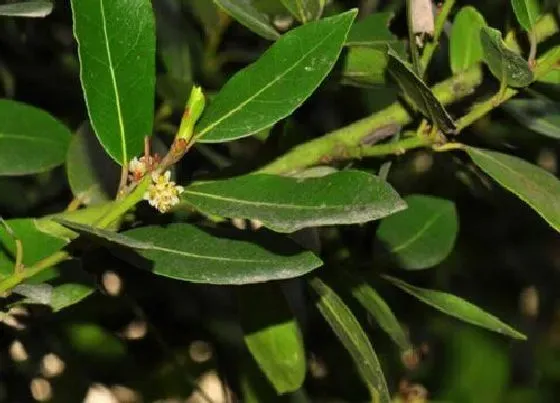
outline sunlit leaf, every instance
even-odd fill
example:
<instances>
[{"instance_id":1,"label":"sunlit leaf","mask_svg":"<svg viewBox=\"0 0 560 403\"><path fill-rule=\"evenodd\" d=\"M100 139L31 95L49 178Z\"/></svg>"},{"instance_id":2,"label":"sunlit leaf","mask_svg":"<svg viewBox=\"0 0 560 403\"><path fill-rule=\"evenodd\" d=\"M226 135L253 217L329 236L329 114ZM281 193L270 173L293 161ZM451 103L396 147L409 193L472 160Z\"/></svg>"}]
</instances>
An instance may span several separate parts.
<instances>
[{"instance_id":1,"label":"sunlit leaf","mask_svg":"<svg viewBox=\"0 0 560 403\"><path fill-rule=\"evenodd\" d=\"M450 58L451 70L455 74L468 69L483 60L483 53L480 32L482 28L486 23L483 16L472 6L467 6L462 8L455 17L452 28L450 39L450 49L449 54Z\"/></svg>"},{"instance_id":2,"label":"sunlit leaf","mask_svg":"<svg viewBox=\"0 0 560 403\"><path fill-rule=\"evenodd\" d=\"M510 0L515 14L521 26L527 31L531 31L533 27L539 18L541 13L539 0Z\"/></svg>"}]
</instances>

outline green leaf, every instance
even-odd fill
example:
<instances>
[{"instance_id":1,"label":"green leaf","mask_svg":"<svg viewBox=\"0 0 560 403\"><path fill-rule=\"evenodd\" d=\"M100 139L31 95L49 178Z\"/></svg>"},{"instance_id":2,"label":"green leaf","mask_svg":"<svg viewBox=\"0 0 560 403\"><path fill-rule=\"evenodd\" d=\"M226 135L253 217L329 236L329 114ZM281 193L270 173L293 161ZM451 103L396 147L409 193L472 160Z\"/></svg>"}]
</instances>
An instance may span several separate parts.
<instances>
[{"instance_id":1,"label":"green leaf","mask_svg":"<svg viewBox=\"0 0 560 403\"><path fill-rule=\"evenodd\" d=\"M107 330L94 323L72 323L65 329L65 333L68 339L68 346L76 353L87 357L95 361L115 360L116 361L123 358L126 354L126 346L118 337Z\"/></svg>"},{"instance_id":2,"label":"green leaf","mask_svg":"<svg viewBox=\"0 0 560 403\"><path fill-rule=\"evenodd\" d=\"M142 241L154 244L150 249L137 251L142 258L135 256L122 256L133 264L150 270L159 275L197 283L218 284L248 284L300 276L320 266L322 263L312 252L304 251L287 239L271 233L250 234L204 229L185 224L172 224L166 227L145 227L126 231L123 235Z\"/></svg>"},{"instance_id":3,"label":"green leaf","mask_svg":"<svg viewBox=\"0 0 560 403\"><path fill-rule=\"evenodd\" d=\"M261 13L258 9L254 7L252 0L213 0L218 5L228 14L250 30L266 39L274 41L280 37L280 35L272 25L267 15Z\"/></svg>"},{"instance_id":4,"label":"green leaf","mask_svg":"<svg viewBox=\"0 0 560 403\"><path fill-rule=\"evenodd\" d=\"M405 208L405 204L391 186L377 177L363 172L350 170L337 172L320 177L297 178L263 174L247 175L225 180L195 183L185 189L183 196L184 201L205 213L230 218L242 218L258 220L273 230L281 232L292 232L303 228L324 225L361 223L381 218Z\"/></svg>"},{"instance_id":5,"label":"green leaf","mask_svg":"<svg viewBox=\"0 0 560 403\"><path fill-rule=\"evenodd\" d=\"M402 42L399 42L389 29L389 25L394 15L392 12L382 12L380 13L374 13L369 15L363 19L353 24L348 34L346 41L346 46L359 46L376 47L381 50L385 50L387 44L392 46Z\"/></svg>"},{"instance_id":6,"label":"green leaf","mask_svg":"<svg viewBox=\"0 0 560 403\"><path fill-rule=\"evenodd\" d=\"M467 146L466 151L473 160L475 164L505 188L515 194L532 208L556 230L560 232L560 182L555 176L541 168L531 164L519 158L501 153Z\"/></svg>"},{"instance_id":7,"label":"green leaf","mask_svg":"<svg viewBox=\"0 0 560 403\"><path fill-rule=\"evenodd\" d=\"M514 99L503 104L504 109L514 118L520 123L532 130L540 134L554 138L560 139L560 108L558 104L547 99L536 98L538 99Z\"/></svg>"},{"instance_id":8,"label":"green leaf","mask_svg":"<svg viewBox=\"0 0 560 403\"><path fill-rule=\"evenodd\" d=\"M281 0L282 3L291 14L299 21L305 23L318 19L321 16L326 0Z\"/></svg>"},{"instance_id":9,"label":"green leaf","mask_svg":"<svg viewBox=\"0 0 560 403\"><path fill-rule=\"evenodd\" d=\"M211 34L216 32L220 25L220 18L216 4L211 1L207 0L183 0L186 6L190 8L192 13L202 25L207 34Z\"/></svg>"},{"instance_id":10,"label":"green leaf","mask_svg":"<svg viewBox=\"0 0 560 403\"><path fill-rule=\"evenodd\" d=\"M104 151L87 121L80 127L72 138L67 154L66 165L66 171L70 187L74 196L80 198L85 204L92 205L101 203L112 199L116 193L120 176L120 168Z\"/></svg>"},{"instance_id":11,"label":"green leaf","mask_svg":"<svg viewBox=\"0 0 560 403\"><path fill-rule=\"evenodd\" d=\"M382 220L377 232L377 237L397 261L399 267L409 270L416 270L429 268L435 266L444 260L452 251L458 230L458 220L456 210L453 202L444 199L423 195L412 195L404 198L409 208Z\"/></svg>"},{"instance_id":12,"label":"green leaf","mask_svg":"<svg viewBox=\"0 0 560 403\"><path fill-rule=\"evenodd\" d=\"M428 87L423 81L400 57L393 49L389 48L388 54L389 58L388 70L391 75L397 82L412 105L420 111L424 116L428 118L441 130L446 133L453 133L456 129L455 124L441 103L437 99Z\"/></svg>"},{"instance_id":13,"label":"green leaf","mask_svg":"<svg viewBox=\"0 0 560 403\"><path fill-rule=\"evenodd\" d=\"M372 401L382 403L389 403L391 400L380 364L368 338L361 326L350 310L333 290L318 277L314 277L308 282L318 295L318 299L316 305L319 310L338 338L350 354L363 380L366 384L371 395Z\"/></svg>"},{"instance_id":14,"label":"green leaf","mask_svg":"<svg viewBox=\"0 0 560 403\"><path fill-rule=\"evenodd\" d=\"M38 220L26 218L24 219L15 219L7 220L7 223L17 238L22 242L23 248L23 262L24 266L30 266L64 247L69 240L53 236L43 231ZM13 273L13 260L16 250L14 238L8 233L3 225L0 225L0 279L7 277Z\"/></svg>"},{"instance_id":15,"label":"green leaf","mask_svg":"<svg viewBox=\"0 0 560 403\"><path fill-rule=\"evenodd\" d=\"M450 39L450 49L449 54L452 73L456 74L466 70L483 60L483 52L480 34L482 27L487 26L483 16L472 6L467 6L462 8L456 16L453 23Z\"/></svg>"},{"instance_id":16,"label":"green leaf","mask_svg":"<svg viewBox=\"0 0 560 403\"><path fill-rule=\"evenodd\" d=\"M50 1L38 0L28 1L23 2L6 4L0 5L0 15L3 16L30 17L45 17L49 15L52 11L53 5Z\"/></svg>"},{"instance_id":17,"label":"green leaf","mask_svg":"<svg viewBox=\"0 0 560 403\"><path fill-rule=\"evenodd\" d=\"M540 5L538 0L511 0L512 7L519 23L527 32L531 31L533 27L539 18L541 13Z\"/></svg>"},{"instance_id":18,"label":"green leaf","mask_svg":"<svg viewBox=\"0 0 560 403\"><path fill-rule=\"evenodd\" d=\"M396 278L384 275L383 277L397 287L423 302L448 315L455 317L465 322L520 340L526 340L526 336L500 321L499 319L465 300L454 295L438 291L416 287Z\"/></svg>"},{"instance_id":19,"label":"green leaf","mask_svg":"<svg viewBox=\"0 0 560 403\"><path fill-rule=\"evenodd\" d=\"M198 142L225 142L252 135L272 125L293 112L320 84L332 68L339 55L351 24L357 12L353 10L348 12L301 26L285 34L254 63L233 76L221 90L206 109L196 129Z\"/></svg>"},{"instance_id":20,"label":"green leaf","mask_svg":"<svg viewBox=\"0 0 560 403\"><path fill-rule=\"evenodd\" d=\"M78 43L82 85L91 122L99 140L109 155L122 166L143 150L143 138L152 133L154 103L155 71L155 35L154 18L150 0L71 0L74 25L74 34Z\"/></svg>"},{"instance_id":21,"label":"green leaf","mask_svg":"<svg viewBox=\"0 0 560 403\"><path fill-rule=\"evenodd\" d=\"M488 26L484 26L480 33L482 44L484 59L493 75L501 82L505 82L508 86L515 87L524 87L529 85L533 80L533 74L529 67L528 63L523 58L513 51L503 42L501 32Z\"/></svg>"},{"instance_id":22,"label":"green leaf","mask_svg":"<svg viewBox=\"0 0 560 403\"><path fill-rule=\"evenodd\" d=\"M371 285L366 282L362 277L355 273L341 272L337 277L337 283L349 290L352 295L373 317L379 325L391 338L402 351L407 351L413 348L408 337L392 311L385 301Z\"/></svg>"},{"instance_id":23,"label":"green leaf","mask_svg":"<svg viewBox=\"0 0 560 403\"><path fill-rule=\"evenodd\" d=\"M45 171L63 163L65 158L71 137L70 131L61 123L46 112L25 104L9 100L0 100L0 175L26 175Z\"/></svg>"},{"instance_id":24,"label":"green leaf","mask_svg":"<svg viewBox=\"0 0 560 403\"><path fill-rule=\"evenodd\" d=\"M560 68L557 68L559 69L549 71L548 73L543 76L538 78L538 81L553 84L560 84Z\"/></svg>"},{"instance_id":25,"label":"green leaf","mask_svg":"<svg viewBox=\"0 0 560 403\"><path fill-rule=\"evenodd\" d=\"M238 297L240 317L246 345L261 369L279 394L295 391L301 387L305 378L306 370L306 362L304 346L298 325L290 310L278 284L274 283L245 286L237 293ZM266 305L262 305L262 301L267 301Z\"/></svg>"}]
</instances>

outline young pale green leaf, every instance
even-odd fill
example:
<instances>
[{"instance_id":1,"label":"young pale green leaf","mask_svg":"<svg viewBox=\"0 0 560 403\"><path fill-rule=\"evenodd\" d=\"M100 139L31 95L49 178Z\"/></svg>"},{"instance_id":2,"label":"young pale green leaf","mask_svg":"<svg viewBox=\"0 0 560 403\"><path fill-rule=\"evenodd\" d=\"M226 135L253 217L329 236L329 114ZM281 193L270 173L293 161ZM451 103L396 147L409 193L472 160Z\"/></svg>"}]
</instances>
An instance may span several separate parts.
<instances>
[{"instance_id":1,"label":"young pale green leaf","mask_svg":"<svg viewBox=\"0 0 560 403\"><path fill-rule=\"evenodd\" d=\"M390 396L382 370L374 350L367 336L358 321L341 299L331 288L318 277L314 277L309 282L310 285L318 295L318 299L316 305L319 310L338 338L350 354L363 380L366 384L374 402L385 403L391 402Z\"/></svg>"},{"instance_id":2,"label":"young pale green leaf","mask_svg":"<svg viewBox=\"0 0 560 403\"><path fill-rule=\"evenodd\" d=\"M514 99L503 104L504 109L514 118L522 124L532 130L540 134L553 138L560 139L560 108L557 103L547 99L536 98L538 99Z\"/></svg>"},{"instance_id":3,"label":"young pale green leaf","mask_svg":"<svg viewBox=\"0 0 560 403\"><path fill-rule=\"evenodd\" d=\"M14 3L4 4L0 5L0 16L25 17L45 17L49 15L52 11L53 5L51 1L43 0L32 0L34 1L29 1Z\"/></svg>"},{"instance_id":4,"label":"young pale green leaf","mask_svg":"<svg viewBox=\"0 0 560 403\"><path fill-rule=\"evenodd\" d=\"M205 213L231 218L242 218L258 220L271 229L281 232L292 232L303 228L324 225L361 223L381 218L407 207L391 186L377 177L363 172L350 170L337 172L320 177L304 178L296 178L264 174L255 174L242 176L226 180L195 183L185 189L183 196L184 201Z\"/></svg>"},{"instance_id":5,"label":"young pale green leaf","mask_svg":"<svg viewBox=\"0 0 560 403\"><path fill-rule=\"evenodd\" d=\"M103 148L100 144L87 121L80 127L72 138L67 154L66 165L66 171L70 187L74 196L82 200L84 204L90 205L97 204L110 200L116 193L120 176L120 168L105 152Z\"/></svg>"},{"instance_id":6,"label":"young pale green leaf","mask_svg":"<svg viewBox=\"0 0 560 403\"><path fill-rule=\"evenodd\" d=\"M385 51L387 44L392 46L400 42L391 32L389 29L389 25L394 15L393 13L387 12L383 12L381 13L374 13L359 21L353 24L348 34L346 41L346 46L358 46L377 47Z\"/></svg>"},{"instance_id":7,"label":"young pale green leaf","mask_svg":"<svg viewBox=\"0 0 560 403\"><path fill-rule=\"evenodd\" d=\"M538 81L547 83L552 84L560 84L560 69L555 69L557 70L552 70L543 76L538 78Z\"/></svg>"},{"instance_id":8,"label":"young pale green leaf","mask_svg":"<svg viewBox=\"0 0 560 403\"><path fill-rule=\"evenodd\" d=\"M383 277L397 287L423 302L448 315L455 317L465 322L520 340L526 340L526 336L500 321L499 319L467 301L454 295L434 290L426 289L410 285L403 281L393 277L384 275Z\"/></svg>"},{"instance_id":9,"label":"young pale green leaf","mask_svg":"<svg viewBox=\"0 0 560 403\"><path fill-rule=\"evenodd\" d=\"M143 138L152 133L154 102L155 72L155 23L150 0L71 0L74 26L74 34L78 43L78 52L80 60L81 80L92 125L101 143L109 155L122 166L143 150Z\"/></svg>"},{"instance_id":10,"label":"young pale green leaf","mask_svg":"<svg viewBox=\"0 0 560 403\"><path fill-rule=\"evenodd\" d=\"M277 283L266 283L241 288L238 293L239 312L246 345L261 369L275 389L278 394L282 394L295 391L301 387L305 378L306 370L306 362L304 346L297 322L293 316L281 290ZM261 303L266 300L266 307Z\"/></svg>"},{"instance_id":11,"label":"young pale green leaf","mask_svg":"<svg viewBox=\"0 0 560 403\"><path fill-rule=\"evenodd\" d=\"M373 317L379 325L391 338L402 351L406 351L411 350L412 346L408 337L392 311L386 302L370 284L363 278L355 273L341 272L336 278L337 283L349 290L352 295Z\"/></svg>"},{"instance_id":12,"label":"young pale green leaf","mask_svg":"<svg viewBox=\"0 0 560 403\"><path fill-rule=\"evenodd\" d=\"M531 31L533 27L539 18L541 13L540 5L538 0L511 0L512 7L519 23L527 31Z\"/></svg>"},{"instance_id":13,"label":"young pale green leaf","mask_svg":"<svg viewBox=\"0 0 560 403\"><path fill-rule=\"evenodd\" d=\"M467 146L466 151L473 160L475 164L505 188L515 194L532 208L556 230L560 232L560 182L555 176L541 168L516 157L492 151Z\"/></svg>"},{"instance_id":14,"label":"young pale green leaf","mask_svg":"<svg viewBox=\"0 0 560 403\"><path fill-rule=\"evenodd\" d=\"M64 247L68 242L68 240L50 235L41 229L37 220L25 218L27 219L13 219L5 221L13 232L15 237L21 241L23 246L23 262L24 266L29 266L50 255ZM16 253L16 245L14 237L8 232L4 226L0 224L0 279L7 277L13 273L13 259Z\"/></svg>"},{"instance_id":15,"label":"young pale green leaf","mask_svg":"<svg viewBox=\"0 0 560 403\"><path fill-rule=\"evenodd\" d=\"M509 49L502 39L501 32L485 25L480 32L484 60L492 73L497 79L512 87L523 87L527 86L533 81L534 77L527 62L521 56Z\"/></svg>"},{"instance_id":16,"label":"young pale green leaf","mask_svg":"<svg viewBox=\"0 0 560 403\"><path fill-rule=\"evenodd\" d=\"M451 70L455 74L459 73L468 69L483 60L483 51L480 36L480 31L486 24L483 16L472 6L464 6L456 16L453 23L450 39L450 51L449 51Z\"/></svg>"},{"instance_id":17,"label":"young pale green leaf","mask_svg":"<svg viewBox=\"0 0 560 403\"><path fill-rule=\"evenodd\" d=\"M345 13L301 26L285 34L256 62L239 72L230 79L206 109L196 129L197 141L212 143L229 141L252 135L272 125L290 114L307 99L323 80L332 68L338 57L350 26L356 15L356 9Z\"/></svg>"},{"instance_id":18,"label":"young pale green leaf","mask_svg":"<svg viewBox=\"0 0 560 403\"><path fill-rule=\"evenodd\" d=\"M412 105L428 118L442 131L446 133L452 133L456 131L456 126L444 107L438 100L421 78L409 67L393 49L389 48L388 54L389 58L388 70L391 75L397 82Z\"/></svg>"},{"instance_id":19,"label":"young pale green leaf","mask_svg":"<svg viewBox=\"0 0 560 403\"><path fill-rule=\"evenodd\" d=\"M253 4L253 0L213 0L218 5L228 14L250 30L266 39L274 41L280 37L280 35L272 25L267 15L260 12Z\"/></svg>"},{"instance_id":20,"label":"young pale green leaf","mask_svg":"<svg viewBox=\"0 0 560 403\"><path fill-rule=\"evenodd\" d=\"M403 211L386 218L381 222L377 232L377 238L382 242L389 252L397 261L399 267L409 270L416 270L430 268L442 262L452 251L458 230L458 220L456 210L453 202L439 198L423 195L412 195L405 198L408 208Z\"/></svg>"},{"instance_id":21,"label":"young pale green leaf","mask_svg":"<svg viewBox=\"0 0 560 403\"><path fill-rule=\"evenodd\" d=\"M326 0L281 0L282 3L291 14L299 21L305 23L318 19L321 16Z\"/></svg>"},{"instance_id":22,"label":"young pale green leaf","mask_svg":"<svg viewBox=\"0 0 560 403\"><path fill-rule=\"evenodd\" d=\"M125 231L125 236L154 245L150 248L138 251L140 256L123 255L123 257L141 268L145 268L159 275L196 283L219 284L248 284L300 276L320 266L322 262L311 252L305 251L289 240L272 233L247 234L235 232L224 232L216 230L198 228L191 225L177 223L164 227L146 227Z\"/></svg>"},{"instance_id":23,"label":"young pale green leaf","mask_svg":"<svg viewBox=\"0 0 560 403\"><path fill-rule=\"evenodd\" d=\"M65 126L46 112L25 104L9 100L0 100L0 175L26 175L45 171L63 163L71 138L71 133Z\"/></svg>"}]
</instances>

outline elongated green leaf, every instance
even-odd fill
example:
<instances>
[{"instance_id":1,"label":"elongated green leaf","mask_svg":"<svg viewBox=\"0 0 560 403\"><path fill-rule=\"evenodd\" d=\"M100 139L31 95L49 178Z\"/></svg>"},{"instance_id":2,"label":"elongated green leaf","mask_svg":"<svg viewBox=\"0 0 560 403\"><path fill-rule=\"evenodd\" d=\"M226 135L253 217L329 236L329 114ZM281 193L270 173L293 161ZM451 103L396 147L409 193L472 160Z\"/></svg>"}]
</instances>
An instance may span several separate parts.
<instances>
[{"instance_id":1,"label":"elongated green leaf","mask_svg":"<svg viewBox=\"0 0 560 403\"><path fill-rule=\"evenodd\" d=\"M462 8L456 16L453 23L450 40L450 62L452 72L456 74L466 70L483 60L483 53L480 32L482 28L486 23L483 16L472 6L467 6Z\"/></svg>"},{"instance_id":2,"label":"elongated green leaf","mask_svg":"<svg viewBox=\"0 0 560 403\"><path fill-rule=\"evenodd\" d=\"M515 119L525 126L536 132L553 138L560 139L560 106L556 103L546 99L514 99L507 102L503 105L504 109Z\"/></svg>"},{"instance_id":3,"label":"elongated green leaf","mask_svg":"<svg viewBox=\"0 0 560 403\"><path fill-rule=\"evenodd\" d=\"M346 40L346 46L358 46L377 47L381 50L385 50L387 44L392 46L401 42L399 42L389 29L389 25L394 15L389 12L384 12L380 13L374 13L359 21L353 24Z\"/></svg>"},{"instance_id":4,"label":"elongated green leaf","mask_svg":"<svg viewBox=\"0 0 560 403\"><path fill-rule=\"evenodd\" d=\"M8 100L0 100L0 175L25 175L45 171L63 163L71 137L70 131L62 124L46 112L25 104Z\"/></svg>"},{"instance_id":5,"label":"elongated green leaf","mask_svg":"<svg viewBox=\"0 0 560 403\"><path fill-rule=\"evenodd\" d=\"M397 82L412 105L433 122L441 130L446 133L453 133L456 129L455 124L443 106L437 99L428 87L400 57L393 49L389 48L389 59L388 70L391 75Z\"/></svg>"},{"instance_id":6,"label":"elongated green leaf","mask_svg":"<svg viewBox=\"0 0 560 403\"><path fill-rule=\"evenodd\" d=\"M80 198L84 204L98 204L112 199L116 193L120 176L120 168L105 152L96 137L88 123L84 123L77 131L71 140L67 155L66 166L66 171L70 187L74 196Z\"/></svg>"},{"instance_id":7,"label":"elongated green leaf","mask_svg":"<svg viewBox=\"0 0 560 403\"><path fill-rule=\"evenodd\" d=\"M81 79L90 118L93 127L101 143L110 156L118 163L123 165L143 150L143 138L152 133L155 78L155 35L154 18L150 0L71 0L74 26L74 34L78 43L78 51L80 59Z\"/></svg>"},{"instance_id":8,"label":"elongated green leaf","mask_svg":"<svg viewBox=\"0 0 560 403\"><path fill-rule=\"evenodd\" d=\"M384 275L383 277L394 285L423 302L446 314L457 318L461 320L516 339L525 340L527 337L500 321L499 319L467 301L454 295L438 291L413 286L403 281L393 277Z\"/></svg>"},{"instance_id":9,"label":"elongated green leaf","mask_svg":"<svg viewBox=\"0 0 560 403\"><path fill-rule=\"evenodd\" d=\"M347 33L357 12L353 10L339 15L303 25L285 34L256 62L238 73L230 79L205 111L196 129L198 142L225 142L252 135L272 125L293 112L320 84L333 66L339 55Z\"/></svg>"},{"instance_id":10,"label":"elongated green leaf","mask_svg":"<svg viewBox=\"0 0 560 403\"><path fill-rule=\"evenodd\" d=\"M197 283L220 284L248 284L300 276L320 266L322 262L310 252L304 251L287 239L271 233L260 233L256 235L233 232L224 232L208 229L202 229L186 224L172 224L166 227L145 227L127 231L123 235L154 245L148 249L138 251L142 259L128 255L123 257L139 267L148 269L159 275Z\"/></svg>"},{"instance_id":11,"label":"elongated green leaf","mask_svg":"<svg viewBox=\"0 0 560 403\"><path fill-rule=\"evenodd\" d=\"M466 151L473 160L480 168L505 188L515 194L532 208L556 230L560 232L560 182L555 176L541 168L516 157L492 151L467 146Z\"/></svg>"},{"instance_id":12,"label":"elongated green leaf","mask_svg":"<svg viewBox=\"0 0 560 403\"><path fill-rule=\"evenodd\" d=\"M22 242L23 248L23 262L24 266L29 266L48 256L64 247L68 243L67 239L55 237L41 230L38 221L33 219L11 219L6 222L12 230L15 236ZM0 224L0 279L7 277L13 273L13 259L16 253L16 244L14 238L9 234L4 226Z\"/></svg>"},{"instance_id":13,"label":"elongated green leaf","mask_svg":"<svg viewBox=\"0 0 560 403\"><path fill-rule=\"evenodd\" d=\"M377 237L385 246L397 261L400 267L410 270L424 269L435 266L445 259L452 252L458 230L458 217L453 202L439 198L423 195L412 195L405 198L408 208L403 211L388 217L381 222L377 232Z\"/></svg>"},{"instance_id":14,"label":"elongated green leaf","mask_svg":"<svg viewBox=\"0 0 560 403\"><path fill-rule=\"evenodd\" d=\"M297 323L290 310L278 284L269 283L267 284L260 284L242 288L238 293L239 308L245 343L261 369L279 394L295 391L301 387L305 378L306 370L305 352L301 335ZM263 300L267 301L266 306L262 305Z\"/></svg>"},{"instance_id":15,"label":"elongated green leaf","mask_svg":"<svg viewBox=\"0 0 560 403\"><path fill-rule=\"evenodd\" d=\"M480 33L484 59L490 70L495 77L502 82L505 81L510 87L524 87L529 85L533 80L533 74L527 62L521 56L509 49L503 41L500 31L484 25Z\"/></svg>"},{"instance_id":16,"label":"elongated green leaf","mask_svg":"<svg viewBox=\"0 0 560 403\"><path fill-rule=\"evenodd\" d=\"M3 16L30 17L45 17L49 15L52 11L53 5L50 1L42 0L35 0L31 1L25 1L16 3L12 3L0 5L0 15Z\"/></svg>"},{"instance_id":17,"label":"elongated green leaf","mask_svg":"<svg viewBox=\"0 0 560 403\"><path fill-rule=\"evenodd\" d=\"M337 283L347 288L355 299L370 313L379 325L391 338L402 351L409 351L412 347L408 337L391 309L385 301L371 285L367 283L365 279L355 273L348 273L344 272L337 277Z\"/></svg>"},{"instance_id":18,"label":"elongated green leaf","mask_svg":"<svg viewBox=\"0 0 560 403\"><path fill-rule=\"evenodd\" d=\"M555 70L550 71L546 74L538 79L538 81L553 84L560 84L560 68Z\"/></svg>"},{"instance_id":19,"label":"elongated green leaf","mask_svg":"<svg viewBox=\"0 0 560 403\"><path fill-rule=\"evenodd\" d=\"M361 223L381 218L405 208L405 204L389 184L374 176L360 171L343 171L316 178L295 178L264 174L247 175L227 180L196 183L186 188L182 200L206 213L231 218L242 218L259 220L272 229L281 232L292 232L302 228L323 225Z\"/></svg>"},{"instance_id":20,"label":"elongated green leaf","mask_svg":"<svg viewBox=\"0 0 560 403\"><path fill-rule=\"evenodd\" d=\"M376 355L367 336L357 320L350 310L333 290L319 278L315 277L309 281L311 286L320 297L315 304L338 338L350 354L363 380L366 384L372 397L372 401L382 403L389 403L391 400L383 373Z\"/></svg>"},{"instance_id":21,"label":"elongated green leaf","mask_svg":"<svg viewBox=\"0 0 560 403\"><path fill-rule=\"evenodd\" d=\"M280 35L272 25L267 15L261 13L258 9L254 7L252 0L214 0L224 11L244 26L266 39L271 40L279 39Z\"/></svg>"},{"instance_id":22,"label":"elongated green leaf","mask_svg":"<svg viewBox=\"0 0 560 403\"><path fill-rule=\"evenodd\" d=\"M304 23L318 19L321 16L323 9L326 0L281 0L282 3L291 14L299 21Z\"/></svg>"},{"instance_id":23,"label":"elongated green leaf","mask_svg":"<svg viewBox=\"0 0 560 403\"><path fill-rule=\"evenodd\" d=\"M511 0L512 7L519 23L527 31L531 31L536 22L539 18L541 13L540 7L539 0Z\"/></svg>"}]
</instances>

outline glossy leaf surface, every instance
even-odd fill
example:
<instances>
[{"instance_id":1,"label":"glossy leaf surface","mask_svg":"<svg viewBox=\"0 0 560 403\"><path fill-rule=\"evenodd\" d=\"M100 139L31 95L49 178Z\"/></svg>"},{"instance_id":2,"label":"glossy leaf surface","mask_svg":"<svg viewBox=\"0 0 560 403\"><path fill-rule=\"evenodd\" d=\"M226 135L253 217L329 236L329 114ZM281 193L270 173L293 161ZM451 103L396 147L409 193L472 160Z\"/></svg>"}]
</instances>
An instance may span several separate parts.
<instances>
[{"instance_id":1,"label":"glossy leaf surface","mask_svg":"<svg viewBox=\"0 0 560 403\"><path fill-rule=\"evenodd\" d=\"M149 0L71 0L74 26L74 34L78 43L78 52L80 59L80 75L91 122L100 142L111 157L122 166L143 150L143 138L152 133L155 85L155 26L151 3Z\"/></svg>"},{"instance_id":2,"label":"glossy leaf surface","mask_svg":"<svg viewBox=\"0 0 560 403\"><path fill-rule=\"evenodd\" d=\"M292 242L275 234L265 233L254 235L235 232L224 232L198 228L191 225L175 223L165 227L145 227L126 231L124 235L146 243L151 243L155 246L137 252L140 256L122 256L133 264L152 271L156 274L177 279L198 283L219 284L248 284L300 276L320 266L322 262L310 252L304 251Z\"/></svg>"},{"instance_id":3,"label":"glossy leaf surface","mask_svg":"<svg viewBox=\"0 0 560 403\"><path fill-rule=\"evenodd\" d=\"M518 340L526 340L525 336L501 321L499 319L467 301L454 295L438 291L413 286L393 277L387 276L382 276L387 280L402 290L423 302L446 314L457 318L465 322L482 327L495 332L500 333Z\"/></svg>"},{"instance_id":4,"label":"glossy leaf surface","mask_svg":"<svg viewBox=\"0 0 560 403\"><path fill-rule=\"evenodd\" d=\"M453 202L444 199L423 195L412 195L405 198L408 208L403 211L386 218L381 223L377 232L377 237L384 245L400 267L409 270L425 269L435 266L445 259L452 251L458 231L458 220L456 210Z\"/></svg>"},{"instance_id":5,"label":"glossy leaf surface","mask_svg":"<svg viewBox=\"0 0 560 403\"><path fill-rule=\"evenodd\" d=\"M46 112L36 108L19 102L8 100L0 100L0 175L26 175L45 171L63 163L71 138L71 133L64 125Z\"/></svg>"},{"instance_id":6,"label":"glossy leaf surface","mask_svg":"<svg viewBox=\"0 0 560 403\"><path fill-rule=\"evenodd\" d=\"M335 292L325 283L317 277L310 280L310 284L319 297L315 304L338 338L350 354L363 380L366 384L374 402L387 403L391 402L385 379L377 357L367 336L359 323L351 311Z\"/></svg>"},{"instance_id":7,"label":"glossy leaf surface","mask_svg":"<svg viewBox=\"0 0 560 403\"><path fill-rule=\"evenodd\" d=\"M556 230L560 232L560 182L555 176L541 168L516 157L492 151L467 146L466 151L478 166L502 186L516 195L530 206Z\"/></svg>"},{"instance_id":8,"label":"glossy leaf surface","mask_svg":"<svg viewBox=\"0 0 560 403\"><path fill-rule=\"evenodd\" d=\"M252 31L266 39L275 40L279 38L280 34L275 29L271 23L267 15L260 12L254 5L252 0L214 0L224 11L240 23Z\"/></svg>"},{"instance_id":9,"label":"glossy leaf surface","mask_svg":"<svg viewBox=\"0 0 560 403\"><path fill-rule=\"evenodd\" d=\"M352 11L301 26L285 34L254 63L234 75L219 92L206 109L196 129L197 141L213 143L230 141L255 134L289 115L307 99L324 79L333 66L339 55L356 12Z\"/></svg>"},{"instance_id":10,"label":"glossy leaf surface","mask_svg":"<svg viewBox=\"0 0 560 403\"><path fill-rule=\"evenodd\" d=\"M361 223L381 218L405 208L405 204L391 186L377 177L360 171L342 171L321 177L311 178L297 178L263 174L246 175L227 180L195 183L184 190L183 201L206 213L231 218L242 218L258 220L274 230L281 232L292 232L302 228L323 225Z\"/></svg>"},{"instance_id":11,"label":"glossy leaf surface","mask_svg":"<svg viewBox=\"0 0 560 403\"><path fill-rule=\"evenodd\" d=\"M450 49L449 53L452 72L456 74L466 70L483 60L483 53L480 32L482 27L486 25L484 18L473 6L467 6L462 8L455 17L452 28L450 40Z\"/></svg>"}]
</instances>

